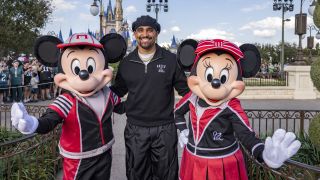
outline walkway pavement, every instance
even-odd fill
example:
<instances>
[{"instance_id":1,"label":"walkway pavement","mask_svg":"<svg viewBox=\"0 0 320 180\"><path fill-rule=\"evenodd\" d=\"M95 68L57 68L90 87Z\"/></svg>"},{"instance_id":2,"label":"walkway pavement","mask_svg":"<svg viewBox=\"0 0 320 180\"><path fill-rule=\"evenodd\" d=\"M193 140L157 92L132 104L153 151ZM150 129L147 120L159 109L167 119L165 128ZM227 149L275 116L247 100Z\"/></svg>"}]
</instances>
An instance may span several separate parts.
<instances>
[{"instance_id":1,"label":"walkway pavement","mask_svg":"<svg viewBox=\"0 0 320 180\"><path fill-rule=\"evenodd\" d=\"M111 180L126 180L125 171L125 150L123 133L126 122L126 115L119 115L115 114L114 125L113 129L116 141L113 147L113 158L111 174ZM320 99L314 100L272 100L241 100L242 106L246 109L283 109L296 110L300 109L309 110L320 110ZM57 179L62 179L62 173L60 172L57 177ZM179 146L179 161L181 158L181 149ZM47 102L41 102L37 104L44 104Z\"/></svg>"}]
</instances>

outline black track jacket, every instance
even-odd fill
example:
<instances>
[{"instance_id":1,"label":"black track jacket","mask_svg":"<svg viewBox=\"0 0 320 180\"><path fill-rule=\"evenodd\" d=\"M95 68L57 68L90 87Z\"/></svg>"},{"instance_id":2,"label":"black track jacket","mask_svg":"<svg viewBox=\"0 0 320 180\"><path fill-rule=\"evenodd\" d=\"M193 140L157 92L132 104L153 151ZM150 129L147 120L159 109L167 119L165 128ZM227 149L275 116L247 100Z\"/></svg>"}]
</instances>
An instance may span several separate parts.
<instances>
[{"instance_id":1,"label":"black track jacket","mask_svg":"<svg viewBox=\"0 0 320 180\"><path fill-rule=\"evenodd\" d=\"M182 96L189 92L189 89L186 82L186 76L178 64L176 58L175 54L172 53L157 45L156 46L156 51L154 56L150 62L146 65L143 62L139 57L137 48L127 56L120 62L114 85L111 88L114 93L121 97L128 93L127 99L125 103L125 109L128 120L129 123L140 126L157 126L175 122L174 121L174 116L173 112L174 108L174 91L173 86L178 92L178 94Z\"/></svg>"}]
</instances>

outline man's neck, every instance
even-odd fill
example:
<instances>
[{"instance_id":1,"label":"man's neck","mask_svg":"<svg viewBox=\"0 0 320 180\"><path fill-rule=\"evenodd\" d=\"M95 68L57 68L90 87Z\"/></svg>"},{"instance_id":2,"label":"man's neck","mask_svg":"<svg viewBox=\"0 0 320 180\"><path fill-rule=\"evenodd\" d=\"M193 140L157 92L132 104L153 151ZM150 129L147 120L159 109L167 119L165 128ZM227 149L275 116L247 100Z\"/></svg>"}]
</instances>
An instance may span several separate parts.
<instances>
[{"instance_id":1,"label":"man's neck","mask_svg":"<svg viewBox=\"0 0 320 180\"><path fill-rule=\"evenodd\" d=\"M138 52L141 54L151 54L155 52L156 50L156 46L154 45L153 47L149 49L145 49L141 47L138 47Z\"/></svg>"}]
</instances>

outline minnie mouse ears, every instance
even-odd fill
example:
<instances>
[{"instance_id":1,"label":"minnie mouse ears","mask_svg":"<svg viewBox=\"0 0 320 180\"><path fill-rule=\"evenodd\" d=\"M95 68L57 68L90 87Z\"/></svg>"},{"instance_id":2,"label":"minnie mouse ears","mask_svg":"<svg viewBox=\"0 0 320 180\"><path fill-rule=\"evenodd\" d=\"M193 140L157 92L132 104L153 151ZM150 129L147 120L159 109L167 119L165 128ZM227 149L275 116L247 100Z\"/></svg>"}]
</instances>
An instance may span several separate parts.
<instances>
[{"instance_id":1,"label":"minnie mouse ears","mask_svg":"<svg viewBox=\"0 0 320 180\"><path fill-rule=\"evenodd\" d=\"M213 51L217 49L225 50L222 48L218 48L222 45L218 43L213 43L213 45L209 47L202 44L206 41L204 41L200 42L199 46L205 46L203 47L198 47L198 42L192 39L188 39L184 41L183 41L179 47L177 53L177 58L179 63L183 68L185 71L189 71L191 68L195 60L196 55L195 52L197 48L205 48L201 50L205 52L207 47ZM238 49L240 53L242 52L244 56L240 60L241 67L242 73L241 72L242 76L246 78L255 76L258 71L260 70L261 60L260 54L258 50L255 45L249 44L244 44L239 47L239 49L236 45L236 49ZM219 41L220 40L207 40L211 42ZM218 46L216 47L211 47L213 46ZM224 42L228 43L227 41Z\"/></svg>"},{"instance_id":2,"label":"minnie mouse ears","mask_svg":"<svg viewBox=\"0 0 320 180\"><path fill-rule=\"evenodd\" d=\"M244 58L240 59L241 66L242 70L242 77L244 77L246 78L255 76L260 69L261 63L261 57L258 49L254 45L250 44L244 44L240 46L240 48L244 55Z\"/></svg>"},{"instance_id":3,"label":"minnie mouse ears","mask_svg":"<svg viewBox=\"0 0 320 180\"><path fill-rule=\"evenodd\" d=\"M94 39L91 35L82 33L78 33L73 35L64 43L56 37L52 36L43 36L37 39L34 46L34 53L39 62L47 66L52 67L57 66L61 53L60 48L66 48L72 46L92 46L98 48L103 48L107 57L105 57L108 63L114 63L120 61L126 53L127 47L126 43L124 39L121 35L114 33L110 33L101 38L100 42ZM87 41L92 40L89 42Z\"/></svg>"},{"instance_id":4,"label":"minnie mouse ears","mask_svg":"<svg viewBox=\"0 0 320 180\"><path fill-rule=\"evenodd\" d=\"M191 39L187 39L182 42L178 48L177 53L177 59L181 67L186 71L190 71L191 68L194 62L196 56L195 53L196 48L198 44L199 43L195 40Z\"/></svg>"}]
</instances>

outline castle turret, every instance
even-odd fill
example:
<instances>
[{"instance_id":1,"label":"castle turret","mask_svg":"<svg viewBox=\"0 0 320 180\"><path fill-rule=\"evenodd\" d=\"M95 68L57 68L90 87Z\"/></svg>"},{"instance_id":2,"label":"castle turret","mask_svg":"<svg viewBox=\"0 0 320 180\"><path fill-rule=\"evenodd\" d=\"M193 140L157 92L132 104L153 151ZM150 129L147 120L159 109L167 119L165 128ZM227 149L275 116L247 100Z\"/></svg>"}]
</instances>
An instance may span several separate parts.
<instances>
[{"instance_id":1,"label":"castle turret","mask_svg":"<svg viewBox=\"0 0 320 180\"><path fill-rule=\"evenodd\" d=\"M115 11L115 16L116 26L116 30L118 33L121 29L123 18L122 0L116 0Z\"/></svg>"}]
</instances>

